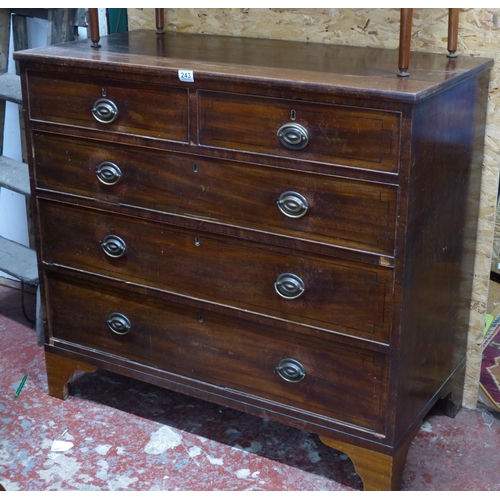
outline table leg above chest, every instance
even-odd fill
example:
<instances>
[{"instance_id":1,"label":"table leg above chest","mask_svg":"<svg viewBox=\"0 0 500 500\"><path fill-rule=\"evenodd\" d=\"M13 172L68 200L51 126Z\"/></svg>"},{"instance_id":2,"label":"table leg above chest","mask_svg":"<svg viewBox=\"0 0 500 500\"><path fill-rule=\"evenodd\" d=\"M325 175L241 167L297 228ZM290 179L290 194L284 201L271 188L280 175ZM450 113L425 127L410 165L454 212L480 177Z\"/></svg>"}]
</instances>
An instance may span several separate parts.
<instances>
[{"instance_id":1,"label":"table leg above chest","mask_svg":"<svg viewBox=\"0 0 500 500\"><path fill-rule=\"evenodd\" d=\"M398 77L406 77L410 75L408 71L409 67L411 42L411 36L413 13L413 8L402 8L400 11L400 26L399 49L398 64L399 70ZM448 14L448 57L452 58L456 57L458 33L459 9L455 8L450 8ZM89 22L90 36L92 43L92 47L96 49L100 48L99 39L100 41L98 14L96 8L89 8ZM160 35L165 33L164 22L164 9L156 8L155 13L156 34Z\"/></svg>"},{"instance_id":2,"label":"table leg above chest","mask_svg":"<svg viewBox=\"0 0 500 500\"><path fill-rule=\"evenodd\" d=\"M448 18L448 50L449 54L448 57L453 58L457 57L456 53L457 49L458 37L459 13L459 9L455 8L450 8Z\"/></svg>"},{"instance_id":3,"label":"table leg above chest","mask_svg":"<svg viewBox=\"0 0 500 500\"><path fill-rule=\"evenodd\" d=\"M89 8L88 10L89 20L88 18L90 37L92 43L91 47L97 49L101 47L99 43L100 39L99 23L98 16L98 8ZM155 8L155 15L156 33L160 35L165 33L164 26L164 8Z\"/></svg>"},{"instance_id":4,"label":"table leg above chest","mask_svg":"<svg viewBox=\"0 0 500 500\"><path fill-rule=\"evenodd\" d=\"M413 13L413 9L410 8L400 9L400 26L399 53L398 64L399 70L398 77L406 77L411 74L408 72L410 59L411 36ZM447 57L452 58L457 57L456 53L457 49L459 17L459 9L451 7L448 11L448 42L447 49L449 53Z\"/></svg>"}]
</instances>

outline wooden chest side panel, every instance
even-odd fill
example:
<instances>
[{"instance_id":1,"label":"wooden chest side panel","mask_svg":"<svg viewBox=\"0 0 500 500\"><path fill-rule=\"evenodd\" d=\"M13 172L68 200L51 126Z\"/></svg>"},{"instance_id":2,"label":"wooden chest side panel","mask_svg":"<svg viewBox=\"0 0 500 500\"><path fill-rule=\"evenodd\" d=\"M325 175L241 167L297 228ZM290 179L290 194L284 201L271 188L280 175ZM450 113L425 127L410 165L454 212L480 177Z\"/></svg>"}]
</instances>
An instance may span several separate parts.
<instances>
[{"instance_id":1,"label":"wooden chest side panel","mask_svg":"<svg viewBox=\"0 0 500 500\"><path fill-rule=\"evenodd\" d=\"M397 379L400 417L397 422L398 432L403 432L435 395L451 374L465 360L471 298L482 163L483 137L487 92L487 71L427 101L415 108L412 145L414 157L410 171L410 183L403 289L402 318L400 338L401 354Z\"/></svg>"}]
</instances>

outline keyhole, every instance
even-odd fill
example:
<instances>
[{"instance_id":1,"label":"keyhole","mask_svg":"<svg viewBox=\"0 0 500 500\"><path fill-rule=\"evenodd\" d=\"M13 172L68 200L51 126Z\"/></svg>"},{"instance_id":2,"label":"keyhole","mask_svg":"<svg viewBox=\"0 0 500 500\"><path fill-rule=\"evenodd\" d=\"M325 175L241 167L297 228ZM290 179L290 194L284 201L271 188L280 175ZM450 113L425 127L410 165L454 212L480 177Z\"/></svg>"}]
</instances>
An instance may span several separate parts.
<instances>
[{"instance_id":1,"label":"keyhole","mask_svg":"<svg viewBox=\"0 0 500 500\"><path fill-rule=\"evenodd\" d=\"M105 97L106 97L107 93L107 91L105 87L102 87L102 96Z\"/></svg>"},{"instance_id":2,"label":"keyhole","mask_svg":"<svg viewBox=\"0 0 500 500\"><path fill-rule=\"evenodd\" d=\"M296 118L296 111L293 109L292 109L290 114L290 118L293 122Z\"/></svg>"},{"instance_id":3,"label":"keyhole","mask_svg":"<svg viewBox=\"0 0 500 500\"><path fill-rule=\"evenodd\" d=\"M198 173L198 165L197 163L193 163L193 171L194 173Z\"/></svg>"},{"instance_id":4,"label":"keyhole","mask_svg":"<svg viewBox=\"0 0 500 500\"><path fill-rule=\"evenodd\" d=\"M200 246L200 240L198 236L196 237L195 238L195 246Z\"/></svg>"}]
</instances>

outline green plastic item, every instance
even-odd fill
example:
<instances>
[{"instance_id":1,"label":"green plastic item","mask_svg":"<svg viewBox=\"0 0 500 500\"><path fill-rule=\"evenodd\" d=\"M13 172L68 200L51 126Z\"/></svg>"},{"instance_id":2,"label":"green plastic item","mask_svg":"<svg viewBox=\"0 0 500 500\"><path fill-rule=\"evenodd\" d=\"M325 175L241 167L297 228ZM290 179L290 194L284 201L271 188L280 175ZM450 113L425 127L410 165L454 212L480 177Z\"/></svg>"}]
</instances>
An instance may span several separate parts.
<instances>
[{"instance_id":1,"label":"green plastic item","mask_svg":"<svg viewBox=\"0 0 500 500\"><path fill-rule=\"evenodd\" d=\"M493 317L491 314L486 314L485 325L484 335L486 335L490 328L494 318Z\"/></svg>"}]
</instances>

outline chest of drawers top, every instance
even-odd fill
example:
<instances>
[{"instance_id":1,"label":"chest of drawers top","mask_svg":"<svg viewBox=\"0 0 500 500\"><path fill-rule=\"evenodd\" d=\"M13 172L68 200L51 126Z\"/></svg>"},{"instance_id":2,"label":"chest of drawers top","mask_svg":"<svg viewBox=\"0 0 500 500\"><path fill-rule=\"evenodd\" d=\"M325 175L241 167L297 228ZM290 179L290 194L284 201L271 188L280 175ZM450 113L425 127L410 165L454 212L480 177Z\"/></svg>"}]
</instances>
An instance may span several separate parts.
<instances>
[{"instance_id":1,"label":"chest of drawers top","mask_svg":"<svg viewBox=\"0 0 500 500\"><path fill-rule=\"evenodd\" d=\"M411 78L396 78L397 50L342 46L292 41L191 34L168 32L159 37L151 30L137 30L103 38L101 50L92 49L88 40L28 50L16 54L18 61L34 61L66 67L70 64L75 77L82 70L116 71L124 77L142 73L152 83L179 84L178 69L195 70L193 85L185 85L194 88L201 81L205 84L215 81L225 81L228 86L259 81L268 88L316 91L330 94L359 97L385 98L398 101L415 102L491 66L492 60L468 57L449 59L438 54L420 53L412 54Z\"/></svg>"}]
</instances>

